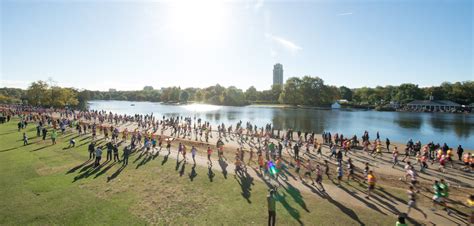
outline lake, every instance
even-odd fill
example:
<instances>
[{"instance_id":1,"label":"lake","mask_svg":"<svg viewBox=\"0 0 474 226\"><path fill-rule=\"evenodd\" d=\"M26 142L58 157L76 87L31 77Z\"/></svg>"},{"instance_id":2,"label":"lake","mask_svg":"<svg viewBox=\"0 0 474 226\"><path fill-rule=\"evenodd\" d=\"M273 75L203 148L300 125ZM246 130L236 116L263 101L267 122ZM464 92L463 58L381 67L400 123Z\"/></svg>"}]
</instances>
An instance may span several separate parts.
<instances>
[{"instance_id":1,"label":"lake","mask_svg":"<svg viewBox=\"0 0 474 226\"><path fill-rule=\"evenodd\" d=\"M474 114L426 113L404 112L386 112L355 110L332 110L298 109L254 105L242 107L208 105L204 104L176 105L167 105L159 103L120 101L89 101L90 109L110 111L121 114L153 114L158 117L169 116L197 117L216 125L223 122L227 126L237 123L240 119L244 123L248 121L260 127L268 123L272 123L276 129L292 128L303 131L313 131L318 134L324 131L343 133L346 137L355 134L360 137L365 130L369 131L370 139L374 139L378 130L383 141L387 136L390 140L405 143L411 138L415 141L420 140L423 144L432 141L441 143L445 142L450 146L456 147L459 143L466 149L474 150Z\"/></svg>"}]
</instances>

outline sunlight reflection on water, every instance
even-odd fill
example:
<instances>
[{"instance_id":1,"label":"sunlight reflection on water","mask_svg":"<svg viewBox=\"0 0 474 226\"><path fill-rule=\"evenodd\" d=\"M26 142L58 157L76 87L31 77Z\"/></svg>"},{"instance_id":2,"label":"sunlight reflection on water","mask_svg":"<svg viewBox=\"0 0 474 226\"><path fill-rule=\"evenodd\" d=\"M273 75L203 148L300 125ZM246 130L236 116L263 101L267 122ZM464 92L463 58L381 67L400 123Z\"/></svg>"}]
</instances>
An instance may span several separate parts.
<instances>
[{"instance_id":1,"label":"sunlight reflection on water","mask_svg":"<svg viewBox=\"0 0 474 226\"><path fill-rule=\"evenodd\" d=\"M211 105L205 104L189 104L191 105L187 105L181 106L181 107L189 111L198 112L203 112L214 111L218 110L222 108L222 106Z\"/></svg>"}]
</instances>

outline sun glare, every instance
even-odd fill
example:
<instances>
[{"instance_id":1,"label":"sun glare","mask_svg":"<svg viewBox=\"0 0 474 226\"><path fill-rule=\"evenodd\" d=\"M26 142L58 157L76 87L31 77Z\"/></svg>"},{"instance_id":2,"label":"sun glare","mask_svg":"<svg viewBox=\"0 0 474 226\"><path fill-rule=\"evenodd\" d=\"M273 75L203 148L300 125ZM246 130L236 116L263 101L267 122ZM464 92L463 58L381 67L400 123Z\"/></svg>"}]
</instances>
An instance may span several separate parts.
<instances>
[{"instance_id":1,"label":"sun glare","mask_svg":"<svg viewBox=\"0 0 474 226\"><path fill-rule=\"evenodd\" d=\"M227 14L228 13L224 1L216 1L206 0L202 1L190 0L181 0L177 1L173 1L169 2L167 13L167 26L176 38L191 41L214 41L219 39L225 32L225 25Z\"/></svg>"},{"instance_id":2,"label":"sun glare","mask_svg":"<svg viewBox=\"0 0 474 226\"><path fill-rule=\"evenodd\" d=\"M202 112L215 111L220 109L222 107L220 106L204 104L189 104L191 105L187 105L181 106L184 108L189 111L198 112Z\"/></svg>"}]
</instances>

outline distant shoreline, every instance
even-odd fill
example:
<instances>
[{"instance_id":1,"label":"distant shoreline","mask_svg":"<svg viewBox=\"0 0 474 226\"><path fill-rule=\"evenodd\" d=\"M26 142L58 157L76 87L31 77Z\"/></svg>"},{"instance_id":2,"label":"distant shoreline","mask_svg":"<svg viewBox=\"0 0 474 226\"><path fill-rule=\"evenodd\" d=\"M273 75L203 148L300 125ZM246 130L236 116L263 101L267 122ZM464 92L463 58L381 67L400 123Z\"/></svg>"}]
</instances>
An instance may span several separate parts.
<instances>
[{"instance_id":1,"label":"distant shoreline","mask_svg":"<svg viewBox=\"0 0 474 226\"><path fill-rule=\"evenodd\" d=\"M353 110L366 111L389 112L396 112L419 113L431 113L454 114L473 114L473 112L469 113L463 112L441 112L419 111L392 110L381 110L371 107L347 107L341 106L341 108L335 109L330 108L332 107L324 106L316 106L298 105L294 105L273 103L253 103L245 105L224 105L208 103L203 102L189 101L185 103L175 102L165 102L141 101L119 100L89 100L89 102L99 101L102 102L108 101L127 102L141 102L158 103L164 105L181 106L185 105L200 104L212 105L216 106L239 107L271 108L288 109L303 109L326 110L347 110L351 111Z\"/></svg>"}]
</instances>

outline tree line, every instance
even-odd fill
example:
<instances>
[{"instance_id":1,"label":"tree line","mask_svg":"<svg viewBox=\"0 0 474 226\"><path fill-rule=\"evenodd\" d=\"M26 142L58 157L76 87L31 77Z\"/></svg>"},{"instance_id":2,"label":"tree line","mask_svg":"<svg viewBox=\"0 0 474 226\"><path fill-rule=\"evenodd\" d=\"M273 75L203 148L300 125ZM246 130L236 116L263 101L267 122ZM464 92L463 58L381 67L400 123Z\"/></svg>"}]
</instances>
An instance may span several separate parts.
<instances>
[{"instance_id":1,"label":"tree line","mask_svg":"<svg viewBox=\"0 0 474 226\"><path fill-rule=\"evenodd\" d=\"M148 86L136 91L119 91L112 89L105 91L78 90L74 88L68 88L49 85L43 81L33 82L26 90L13 88L0 88L0 103L22 103L36 106L55 107L68 107L86 109L88 100L112 100L145 101L171 103L181 103L196 102L221 105L241 106L251 104L280 104L314 106L328 106L337 100L344 99L349 105L369 107L383 106L395 102L402 104L419 99L429 99L431 95L435 100L448 100L467 105L474 102L474 81L457 82L453 83L445 82L438 86L426 87L420 87L415 84L407 83L396 86L378 86L374 88L365 87L352 89L344 86L339 87L325 84L320 77L304 76L303 78L291 77L282 85L273 85L270 89L259 91L253 86L245 90L240 89L233 86L224 87L219 84L205 88L193 88L169 87L158 89Z\"/></svg>"}]
</instances>

